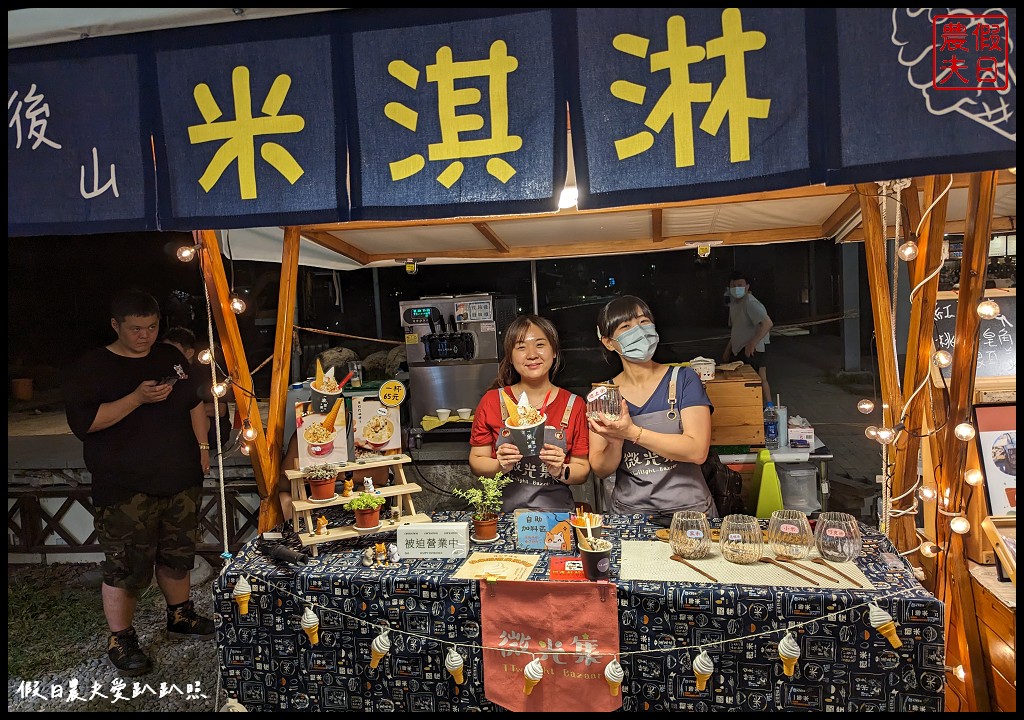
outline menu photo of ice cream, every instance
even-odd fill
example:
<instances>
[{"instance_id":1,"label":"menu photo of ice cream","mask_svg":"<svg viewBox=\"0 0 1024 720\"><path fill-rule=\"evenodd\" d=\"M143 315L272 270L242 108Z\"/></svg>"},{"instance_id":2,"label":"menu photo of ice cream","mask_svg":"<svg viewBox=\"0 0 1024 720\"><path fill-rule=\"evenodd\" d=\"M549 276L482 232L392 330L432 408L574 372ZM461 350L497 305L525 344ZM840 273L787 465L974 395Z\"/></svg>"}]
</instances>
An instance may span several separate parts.
<instances>
[{"instance_id":1,"label":"menu photo of ice cream","mask_svg":"<svg viewBox=\"0 0 1024 720\"><path fill-rule=\"evenodd\" d=\"M312 401L296 402L296 435L299 446L299 467L304 469L312 465L328 463L346 463L349 459L346 414L344 408L344 400L339 396L331 406L326 414L316 413Z\"/></svg>"}]
</instances>

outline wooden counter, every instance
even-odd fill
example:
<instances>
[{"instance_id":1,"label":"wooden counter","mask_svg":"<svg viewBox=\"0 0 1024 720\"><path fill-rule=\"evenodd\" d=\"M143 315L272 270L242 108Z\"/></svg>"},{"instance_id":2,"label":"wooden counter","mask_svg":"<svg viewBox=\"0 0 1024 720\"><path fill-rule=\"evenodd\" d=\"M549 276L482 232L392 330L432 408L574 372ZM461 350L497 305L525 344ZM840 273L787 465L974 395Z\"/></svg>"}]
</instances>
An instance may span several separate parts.
<instances>
[{"instance_id":1,"label":"wooden counter","mask_svg":"<svg viewBox=\"0 0 1024 720\"><path fill-rule=\"evenodd\" d=\"M744 364L739 369L731 371L716 370L714 379L706 383L706 391L713 405L711 445L741 445L764 446L764 429L761 378L749 364Z\"/></svg>"},{"instance_id":2,"label":"wooden counter","mask_svg":"<svg viewBox=\"0 0 1024 720\"><path fill-rule=\"evenodd\" d=\"M971 580L978 617L986 679L989 690L992 711L1014 712L1016 708L1016 660L1015 656L1016 608L1016 586L1009 582L999 582L995 566L971 564Z\"/></svg>"}]
</instances>

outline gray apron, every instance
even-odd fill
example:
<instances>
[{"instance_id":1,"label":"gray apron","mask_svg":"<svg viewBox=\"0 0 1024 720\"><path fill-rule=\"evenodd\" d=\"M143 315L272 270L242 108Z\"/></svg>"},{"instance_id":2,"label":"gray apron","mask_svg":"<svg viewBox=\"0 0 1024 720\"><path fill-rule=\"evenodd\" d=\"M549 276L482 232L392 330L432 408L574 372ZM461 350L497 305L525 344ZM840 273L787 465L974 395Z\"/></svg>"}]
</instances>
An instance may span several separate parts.
<instances>
[{"instance_id":1,"label":"gray apron","mask_svg":"<svg viewBox=\"0 0 1024 720\"><path fill-rule=\"evenodd\" d=\"M692 510L706 513L710 517L717 517L717 509L698 464L669 460L629 440L623 442L622 459L617 469L610 511L615 514L670 514L679 510ZM653 432L677 434L683 431L681 417L676 407L676 386L679 367L672 367L668 390L668 409L633 416L632 420L637 426Z\"/></svg>"},{"instance_id":2,"label":"gray apron","mask_svg":"<svg viewBox=\"0 0 1024 720\"><path fill-rule=\"evenodd\" d=\"M575 504L571 490L567 485L550 476L544 463L536 456L528 457L524 455L523 459L506 474L514 481L506 486L503 493L502 512L511 512L522 507L537 510L571 511ZM558 430L549 425L545 427L544 438L545 444L551 444L566 450L566 430L577 395L570 393ZM511 438L499 432L495 447L507 442L512 442ZM503 421L507 419L507 410L504 402L499 400ZM511 388L501 388L498 393L507 392L511 395Z\"/></svg>"}]
</instances>

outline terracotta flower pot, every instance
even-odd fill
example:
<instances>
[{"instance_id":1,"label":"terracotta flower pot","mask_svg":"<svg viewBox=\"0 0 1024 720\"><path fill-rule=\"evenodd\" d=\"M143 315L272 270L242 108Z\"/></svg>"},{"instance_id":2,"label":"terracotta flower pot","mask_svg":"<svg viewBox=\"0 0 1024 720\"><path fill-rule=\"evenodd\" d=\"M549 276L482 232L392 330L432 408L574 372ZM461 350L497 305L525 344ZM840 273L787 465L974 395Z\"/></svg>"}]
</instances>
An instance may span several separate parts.
<instances>
[{"instance_id":1,"label":"terracotta flower pot","mask_svg":"<svg viewBox=\"0 0 1024 720\"><path fill-rule=\"evenodd\" d=\"M497 527L498 515L491 514L487 519L481 520L473 519L474 533L474 537L479 540L487 540L497 538Z\"/></svg>"},{"instance_id":2,"label":"terracotta flower pot","mask_svg":"<svg viewBox=\"0 0 1024 720\"><path fill-rule=\"evenodd\" d=\"M311 498L317 500L328 500L333 498L335 494L336 478L324 480L307 479L310 487Z\"/></svg>"},{"instance_id":3,"label":"terracotta flower pot","mask_svg":"<svg viewBox=\"0 0 1024 720\"><path fill-rule=\"evenodd\" d=\"M357 509L353 510L355 517L355 524L357 528L376 528L380 523L379 514L380 516L380 507L369 509Z\"/></svg>"}]
</instances>

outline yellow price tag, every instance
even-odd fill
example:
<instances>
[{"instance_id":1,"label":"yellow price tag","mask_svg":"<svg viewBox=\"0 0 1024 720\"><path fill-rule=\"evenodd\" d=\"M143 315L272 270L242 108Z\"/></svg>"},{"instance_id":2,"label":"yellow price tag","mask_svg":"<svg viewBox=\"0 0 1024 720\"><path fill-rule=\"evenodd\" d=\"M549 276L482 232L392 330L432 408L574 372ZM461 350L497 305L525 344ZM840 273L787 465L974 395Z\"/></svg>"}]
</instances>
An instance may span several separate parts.
<instances>
[{"instance_id":1,"label":"yellow price tag","mask_svg":"<svg viewBox=\"0 0 1024 720\"><path fill-rule=\"evenodd\" d=\"M397 380L389 380L380 387L378 394L379 399L381 403L388 407L397 407L403 402L406 396L406 388L404 384Z\"/></svg>"}]
</instances>

